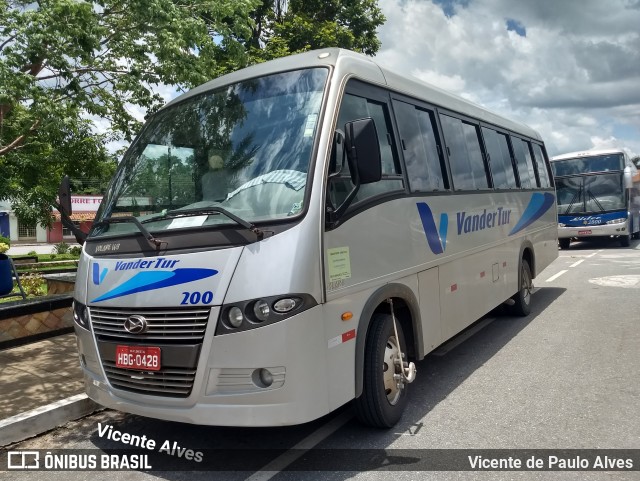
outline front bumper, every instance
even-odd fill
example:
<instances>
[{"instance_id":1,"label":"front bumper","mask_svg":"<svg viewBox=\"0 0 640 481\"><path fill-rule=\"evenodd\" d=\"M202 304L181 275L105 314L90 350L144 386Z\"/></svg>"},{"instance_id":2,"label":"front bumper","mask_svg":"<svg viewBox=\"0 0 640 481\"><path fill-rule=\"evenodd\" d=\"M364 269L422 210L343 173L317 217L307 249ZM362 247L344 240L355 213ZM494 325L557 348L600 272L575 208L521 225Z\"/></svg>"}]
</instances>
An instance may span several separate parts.
<instances>
[{"instance_id":1,"label":"front bumper","mask_svg":"<svg viewBox=\"0 0 640 481\"><path fill-rule=\"evenodd\" d=\"M247 331L219 336L213 335L220 308L212 309L207 330L203 342L192 390L188 397L180 398L135 393L115 388L107 380L92 332L76 327L86 390L89 397L101 405L118 410L149 417L194 424L228 426L272 426L298 424L314 420L330 411L327 391L326 354L326 343L322 322L318 322L322 315L322 306L316 306L284 321ZM267 388L256 379L256 371L266 367L273 375L273 383Z\"/></svg>"},{"instance_id":2,"label":"front bumper","mask_svg":"<svg viewBox=\"0 0 640 481\"><path fill-rule=\"evenodd\" d=\"M609 225L600 225L576 227L558 227L558 238L581 238L598 237L621 236L629 235L629 233L625 224L613 224Z\"/></svg>"}]
</instances>

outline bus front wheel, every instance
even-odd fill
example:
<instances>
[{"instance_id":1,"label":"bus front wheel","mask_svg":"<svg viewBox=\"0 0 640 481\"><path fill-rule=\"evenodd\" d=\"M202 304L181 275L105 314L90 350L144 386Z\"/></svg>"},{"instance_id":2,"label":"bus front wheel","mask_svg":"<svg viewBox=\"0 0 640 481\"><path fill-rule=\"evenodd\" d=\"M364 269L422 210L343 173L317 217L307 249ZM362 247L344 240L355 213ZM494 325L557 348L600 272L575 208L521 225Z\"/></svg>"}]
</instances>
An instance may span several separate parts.
<instances>
[{"instance_id":1,"label":"bus front wheel","mask_svg":"<svg viewBox=\"0 0 640 481\"><path fill-rule=\"evenodd\" d=\"M559 240L559 244L560 248L564 250L569 249L571 241L571 239L569 238L562 238L560 239Z\"/></svg>"},{"instance_id":2,"label":"bus front wheel","mask_svg":"<svg viewBox=\"0 0 640 481\"><path fill-rule=\"evenodd\" d=\"M511 307L511 314L519 316L527 316L531 311L531 305L533 286L531 271L528 261L526 259L522 259L520 269L520 287L518 292L512 298L514 303Z\"/></svg>"},{"instance_id":3,"label":"bus front wheel","mask_svg":"<svg viewBox=\"0 0 640 481\"><path fill-rule=\"evenodd\" d=\"M392 316L386 313L378 313L373 316L370 329L367 334L365 349L363 381L363 392L355 401L355 409L358 419L364 424L381 428L389 428L395 425L401 417L407 403L407 384L402 378L401 367L405 360L400 359L400 351L406 354L406 347L401 324L397 322L398 340L394 332Z\"/></svg>"},{"instance_id":4,"label":"bus front wheel","mask_svg":"<svg viewBox=\"0 0 640 481\"><path fill-rule=\"evenodd\" d=\"M625 236L621 236L620 239L620 243L622 247L629 247L631 243L631 235L627 235Z\"/></svg>"}]
</instances>

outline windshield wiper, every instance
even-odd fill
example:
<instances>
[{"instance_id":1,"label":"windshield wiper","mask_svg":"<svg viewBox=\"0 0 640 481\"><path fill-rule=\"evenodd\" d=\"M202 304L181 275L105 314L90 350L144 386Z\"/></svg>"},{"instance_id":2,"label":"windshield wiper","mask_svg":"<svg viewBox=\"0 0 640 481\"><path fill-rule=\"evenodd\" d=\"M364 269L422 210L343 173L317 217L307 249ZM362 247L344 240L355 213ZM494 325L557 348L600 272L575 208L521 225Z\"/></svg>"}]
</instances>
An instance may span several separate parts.
<instances>
[{"instance_id":1,"label":"windshield wiper","mask_svg":"<svg viewBox=\"0 0 640 481\"><path fill-rule=\"evenodd\" d=\"M600 210L604 212L605 210L599 201L592 193L590 190L591 189L586 189L586 192L587 194L594 202L600 209Z\"/></svg>"},{"instance_id":2,"label":"windshield wiper","mask_svg":"<svg viewBox=\"0 0 640 481\"><path fill-rule=\"evenodd\" d=\"M158 250L164 241L155 238L142 224L136 217L132 216L124 216L120 217L111 217L104 219L100 221L95 224L96 226L105 225L107 226L111 224L118 223L122 223L129 222L134 224L139 230L150 244L154 246Z\"/></svg>"},{"instance_id":3,"label":"windshield wiper","mask_svg":"<svg viewBox=\"0 0 640 481\"><path fill-rule=\"evenodd\" d=\"M582 188L582 184L580 184L578 191L575 193L569 205L563 214L567 214L571 213L571 209L574 204L580 197L581 199Z\"/></svg>"},{"instance_id":4,"label":"windshield wiper","mask_svg":"<svg viewBox=\"0 0 640 481\"><path fill-rule=\"evenodd\" d=\"M264 232L253 224L239 217L222 207L213 206L211 207L189 209L178 209L169 211L159 219L182 217L188 217L200 215L213 215L222 214L248 230L254 233L259 241L263 240L264 236ZM148 221L156 221L160 218L152 218Z\"/></svg>"}]
</instances>

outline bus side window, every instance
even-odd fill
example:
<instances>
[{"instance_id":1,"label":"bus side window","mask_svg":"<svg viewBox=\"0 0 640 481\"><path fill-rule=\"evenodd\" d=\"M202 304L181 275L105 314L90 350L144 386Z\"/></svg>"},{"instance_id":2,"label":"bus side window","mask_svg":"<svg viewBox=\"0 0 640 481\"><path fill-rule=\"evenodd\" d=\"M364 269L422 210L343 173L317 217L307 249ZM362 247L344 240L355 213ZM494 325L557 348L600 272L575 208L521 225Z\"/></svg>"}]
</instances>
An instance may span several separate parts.
<instances>
[{"instance_id":1,"label":"bus side window","mask_svg":"<svg viewBox=\"0 0 640 481\"><path fill-rule=\"evenodd\" d=\"M532 145L537 168L539 180L539 186L543 188L550 187L550 181L548 172L547 167L547 163L544 156L541 146L537 144L533 143Z\"/></svg>"},{"instance_id":2,"label":"bus side window","mask_svg":"<svg viewBox=\"0 0 640 481\"><path fill-rule=\"evenodd\" d=\"M492 129L482 127L482 132L490 162L489 161L495 188L500 189L512 189L517 188L517 184L508 143L507 136Z\"/></svg>"},{"instance_id":3,"label":"bus side window","mask_svg":"<svg viewBox=\"0 0 640 481\"><path fill-rule=\"evenodd\" d=\"M520 139L515 137L511 137L514 154L516 160L520 182L520 188L532 188L536 187L536 181L531 154L529 148L529 143Z\"/></svg>"},{"instance_id":4,"label":"bus side window","mask_svg":"<svg viewBox=\"0 0 640 481\"><path fill-rule=\"evenodd\" d=\"M453 179L453 186L455 190L470 190L485 189L489 187L486 167L480 145L478 126L444 114L440 114L441 121Z\"/></svg>"},{"instance_id":5,"label":"bus side window","mask_svg":"<svg viewBox=\"0 0 640 481\"><path fill-rule=\"evenodd\" d=\"M393 137L387 105L373 100L347 93L343 98L338 119L337 129L343 130L346 122L363 118L370 117L374 120L378 135L382 162L382 179L378 182L361 186L353 202L355 204L365 199L376 195L400 190L404 188L400 166L393 143ZM354 186L351 181L348 163L345 161L341 174L330 181L328 193L329 199L334 207L339 206ZM336 162L338 169L342 160L342 146L339 146L336 155Z\"/></svg>"},{"instance_id":6,"label":"bus side window","mask_svg":"<svg viewBox=\"0 0 640 481\"><path fill-rule=\"evenodd\" d=\"M448 189L447 180L443 175L443 160L438 148L436 137L435 117L432 111L419 108L402 101L394 100L394 107L400 135L400 145L403 151L411 192L418 192L439 191Z\"/></svg>"}]
</instances>

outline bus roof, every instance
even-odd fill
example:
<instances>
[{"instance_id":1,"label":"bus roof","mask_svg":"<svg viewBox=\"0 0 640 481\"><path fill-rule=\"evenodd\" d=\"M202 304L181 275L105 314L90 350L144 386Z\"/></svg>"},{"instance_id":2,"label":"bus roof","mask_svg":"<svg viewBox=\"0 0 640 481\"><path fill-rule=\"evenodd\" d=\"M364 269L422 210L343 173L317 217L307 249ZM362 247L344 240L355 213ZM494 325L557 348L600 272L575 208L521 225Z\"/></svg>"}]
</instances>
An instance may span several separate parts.
<instances>
[{"instance_id":1,"label":"bus roof","mask_svg":"<svg viewBox=\"0 0 640 481\"><path fill-rule=\"evenodd\" d=\"M610 149L595 149L591 150L579 151L558 155L550 158L550 161L556 161L569 159L573 158L584 157L597 156L602 155L621 154L625 155L624 150L617 148L612 148Z\"/></svg>"},{"instance_id":2,"label":"bus roof","mask_svg":"<svg viewBox=\"0 0 640 481\"><path fill-rule=\"evenodd\" d=\"M301 53L254 65L222 76L201 85L170 101L165 108L192 97L230 84L275 73L314 67L333 67L338 78L351 77L386 87L398 93L421 99L436 106L451 110L541 141L539 133L525 124L508 119L461 97L429 84L409 75L399 74L382 67L370 57L348 50L336 48L329 48Z\"/></svg>"}]
</instances>

